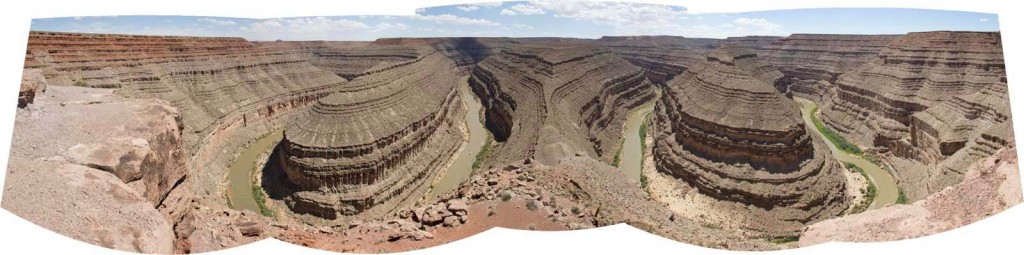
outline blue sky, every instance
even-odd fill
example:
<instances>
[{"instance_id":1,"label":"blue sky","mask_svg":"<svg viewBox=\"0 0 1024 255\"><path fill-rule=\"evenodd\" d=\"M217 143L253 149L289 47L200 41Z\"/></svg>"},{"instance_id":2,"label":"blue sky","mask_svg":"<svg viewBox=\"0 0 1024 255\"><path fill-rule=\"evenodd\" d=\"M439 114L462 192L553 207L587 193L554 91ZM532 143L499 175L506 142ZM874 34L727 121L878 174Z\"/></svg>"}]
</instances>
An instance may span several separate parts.
<instances>
[{"instance_id":1,"label":"blue sky","mask_svg":"<svg viewBox=\"0 0 1024 255\"><path fill-rule=\"evenodd\" d=\"M256 19L180 16L118 16L33 19L32 30L49 31L159 35L221 36L242 37L252 40L370 40L383 37L440 37L465 36L557 37L595 38L606 35L674 35L690 37L722 38L730 36L759 35L776 35L783 36L795 33L864 34L897 34L919 31L949 30L998 31L997 16L993 14L915 9L849 8L837 9L804 9L738 13L708 14L689 14L685 7L615 2L572 2L543 0L539 1L492 3L443 6L420 9L414 16L351 16Z\"/></svg>"}]
</instances>

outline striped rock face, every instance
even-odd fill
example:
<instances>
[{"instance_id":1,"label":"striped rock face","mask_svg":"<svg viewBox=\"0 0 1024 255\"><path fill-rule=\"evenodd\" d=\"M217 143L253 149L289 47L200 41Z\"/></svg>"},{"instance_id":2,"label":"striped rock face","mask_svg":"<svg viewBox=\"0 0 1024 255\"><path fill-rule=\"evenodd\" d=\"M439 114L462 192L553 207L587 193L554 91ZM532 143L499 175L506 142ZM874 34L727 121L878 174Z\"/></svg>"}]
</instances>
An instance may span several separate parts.
<instances>
[{"instance_id":1,"label":"striped rock face","mask_svg":"<svg viewBox=\"0 0 1024 255\"><path fill-rule=\"evenodd\" d=\"M453 62L438 52L428 50L417 58L370 70L365 74L338 88L336 92L319 100L307 111L296 116L287 126L283 143L279 148L279 155L288 180L298 187L288 199L288 203L294 212L311 214L330 219L343 215L353 215L367 211L386 212L423 194L430 182L459 146L463 139L453 123L458 113L463 111L455 87L457 81Z\"/></svg>"},{"instance_id":2,"label":"striped rock face","mask_svg":"<svg viewBox=\"0 0 1024 255\"><path fill-rule=\"evenodd\" d=\"M755 54L733 45L726 45L706 55L706 61L689 69L669 83L656 107L654 120L655 140L654 155L658 170L680 178L705 196L714 198L713 209L723 214L735 215L752 230L778 235L797 233L805 223L833 217L848 207L844 196L845 182L828 150L819 138L806 131L796 103L778 91L774 84L784 76L772 66L758 59Z\"/></svg>"},{"instance_id":3,"label":"striped rock face","mask_svg":"<svg viewBox=\"0 0 1024 255\"><path fill-rule=\"evenodd\" d=\"M865 64L839 77L836 83L835 94L829 100L834 104L822 108L824 122L863 147L873 147L879 154L886 155L911 199L918 199L962 180L967 165L991 154L995 149L1007 146L1007 138L1013 134L1008 123L1009 107L1000 33L990 32L924 32L911 33L894 40Z\"/></svg>"},{"instance_id":4,"label":"striped rock face","mask_svg":"<svg viewBox=\"0 0 1024 255\"><path fill-rule=\"evenodd\" d=\"M483 101L487 116L486 125L500 145L496 146L494 156L487 161L491 166L523 161L533 157L545 164L554 164L566 156L578 154L594 157L610 163L620 142L623 123L630 110L652 99L655 95L642 69L632 65L606 49L578 43L535 43L500 49L473 68L470 84L475 92Z\"/></svg>"}]
</instances>

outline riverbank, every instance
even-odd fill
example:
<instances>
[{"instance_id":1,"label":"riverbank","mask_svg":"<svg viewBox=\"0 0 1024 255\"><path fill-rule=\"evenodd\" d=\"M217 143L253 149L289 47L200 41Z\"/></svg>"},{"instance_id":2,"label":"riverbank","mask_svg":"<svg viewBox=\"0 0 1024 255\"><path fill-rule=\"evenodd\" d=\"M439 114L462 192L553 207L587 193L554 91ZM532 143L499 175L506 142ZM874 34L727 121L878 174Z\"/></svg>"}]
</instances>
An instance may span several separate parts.
<instances>
[{"instance_id":1,"label":"riverbank","mask_svg":"<svg viewBox=\"0 0 1024 255\"><path fill-rule=\"evenodd\" d=\"M491 137L482 122L482 105L475 95L470 89L468 83L469 76L460 77L459 91L467 111L464 119L465 125L461 127L468 137L467 141L459 151L454 159L449 165L447 169L434 184L428 194L428 199L432 199L443 193L451 190L459 186L462 182L467 181L472 174L475 168L479 167L478 156L481 152L486 151L485 147L489 146Z\"/></svg>"},{"instance_id":2,"label":"riverbank","mask_svg":"<svg viewBox=\"0 0 1024 255\"><path fill-rule=\"evenodd\" d=\"M899 198L899 188L890 172L858 154L859 149L855 150L849 149L849 145L841 148L835 144L831 138L825 134L815 125L817 105L813 102L806 99L796 97L793 99L800 104L803 118L808 129L812 130L824 139L830 150L837 160L849 163L861 169L868 177L875 187L875 198L867 209L875 209L891 205L896 204ZM827 126L822 128L827 130Z\"/></svg>"},{"instance_id":3,"label":"riverbank","mask_svg":"<svg viewBox=\"0 0 1024 255\"><path fill-rule=\"evenodd\" d=\"M229 185L228 196L229 206L234 209L239 210L247 210L259 213L263 212L254 195L253 177L253 173L257 168L260 155L263 154L283 139L283 131L276 131L262 137L251 145L236 158L229 169L228 177Z\"/></svg>"}]
</instances>

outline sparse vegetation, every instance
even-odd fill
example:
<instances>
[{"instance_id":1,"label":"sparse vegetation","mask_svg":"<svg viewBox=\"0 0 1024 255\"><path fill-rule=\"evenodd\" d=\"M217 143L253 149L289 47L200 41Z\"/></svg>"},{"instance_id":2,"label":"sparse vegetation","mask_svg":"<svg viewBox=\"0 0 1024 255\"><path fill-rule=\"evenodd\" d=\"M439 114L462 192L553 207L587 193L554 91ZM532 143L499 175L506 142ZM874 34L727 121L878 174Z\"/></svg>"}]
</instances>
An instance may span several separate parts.
<instances>
[{"instance_id":1,"label":"sparse vegetation","mask_svg":"<svg viewBox=\"0 0 1024 255\"><path fill-rule=\"evenodd\" d=\"M617 151L615 152L612 163L612 166L617 167L619 167L621 160L622 149L624 146L624 141L619 147ZM625 140L624 138L623 141Z\"/></svg>"},{"instance_id":2,"label":"sparse vegetation","mask_svg":"<svg viewBox=\"0 0 1024 255\"><path fill-rule=\"evenodd\" d=\"M770 238L767 240L771 243L777 244L781 244L799 241L799 236L782 236L780 237L776 237Z\"/></svg>"},{"instance_id":3,"label":"sparse vegetation","mask_svg":"<svg viewBox=\"0 0 1024 255\"><path fill-rule=\"evenodd\" d=\"M645 175L644 175L642 170L644 166L644 160L646 156L646 140L648 124L651 114L652 113L648 113L644 118L640 127L639 126L639 131L641 151L640 155L641 157L640 165L641 169L640 182L642 190L648 194L650 194L649 181Z\"/></svg>"},{"instance_id":4,"label":"sparse vegetation","mask_svg":"<svg viewBox=\"0 0 1024 255\"><path fill-rule=\"evenodd\" d=\"M571 211L574 215L578 215L582 213L582 209L581 209L577 206L573 206L571 210Z\"/></svg>"},{"instance_id":5,"label":"sparse vegetation","mask_svg":"<svg viewBox=\"0 0 1024 255\"><path fill-rule=\"evenodd\" d=\"M818 108L816 105L811 112L811 119L816 128L821 133L829 140L839 149L845 152L859 156L863 156L863 151L856 145L846 140L843 136L827 127L814 115L818 112Z\"/></svg>"},{"instance_id":6,"label":"sparse vegetation","mask_svg":"<svg viewBox=\"0 0 1024 255\"><path fill-rule=\"evenodd\" d=\"M867 210L874 200L877 194L877 188L874 184L870 179L865 170L862 169L854 164L848 162L844 162L845 167L852 172L858 173L862 176L867 180L868 186L865 188L861 188L860 191L865 194L864 200L859 204L854 207L849 214L855 214L860 213Z\"/></svg>"},{"instance_id":7,"label":"sparse vegetation","mask_svg":"<svg viewBox=\"0 0 1024 255\"><path fill-rule=\"evenodd\" d=\"M536 230L536 225L533 223L532 223L528 225L528 229L531 230Z\"/></svg>"},{"instance_id":8,"label":"sparse vegetation","mask_svg":"<svg viewBox=\"0 0 1024 255\"><path fill-rule=\"evenodd\" d=\"M487 158L489 153L492 146L493 137L490 132L486 132L488 136L486 139L485 143L482 147L479 153L476 156L472 168L474 171L482 167L482 165Z\"/></svg>"},{"instance_id":9,"label":"sparse vegetation","mask_svg":"<svg viewBox=\"0 0 1024 255\"><path fill-rule=\"evenodd\" d=\"M502 191L499 195L502 201L506 201L506 202L511 200L512 196L512 195L509 191L505 190L507 191Z\"/></svg>"},{"instance_id":10,"label":"sparse vegetation","mask_svg":"<svg viewBox=\"0 0 1024 255\"><path fill-rule=\"evenodd\" d=\"M88 84L82 80L78 80L73 83L74 86L84 87L88 86Z\"/></svg>"},{"instance_id":11,"label":"sparse vegetation","mask_svg":"<svg viewBox=\"0 0 1024 255\"><path fill-rule=\"evenodd\" d=\"M908 204L908 201L906 196L902 189L899 189L898 192L898 197L896 201L896 204Z\"/></svg>"},{"instance_id":12,"label":"sparse vegetation","mask_svg":"<svg viewBox=\"0 0 1024 255\"><path fill-rule=\"evenodd\" d=\"M261 214L268 217L276 218L275 213L266 206L265 194L260 186L254 185L252 188L253 197L259 209Z\"/></svg>"},{"instance_id":13,"label":"sparse vegetation","mask_svg":"<svg viewBox=\"0 0 1024 255\"><path fill-rule=\"evenodd\" d=\"M537 210L539 207L536 200L532 200L531 198L526 204L526 208L532 211Z\"/></svg>"},{"instance_id":14,"label":"sparse vegetation","mask_svg":"<svg viewBox=\"0 0 1024 255\"><path fill-rule=\"evenodd\" d=\"M714 229L723 229L719 226L714 224L708 223L704 223L701 225L705 228Z\"/></svg>"}]
</instances>

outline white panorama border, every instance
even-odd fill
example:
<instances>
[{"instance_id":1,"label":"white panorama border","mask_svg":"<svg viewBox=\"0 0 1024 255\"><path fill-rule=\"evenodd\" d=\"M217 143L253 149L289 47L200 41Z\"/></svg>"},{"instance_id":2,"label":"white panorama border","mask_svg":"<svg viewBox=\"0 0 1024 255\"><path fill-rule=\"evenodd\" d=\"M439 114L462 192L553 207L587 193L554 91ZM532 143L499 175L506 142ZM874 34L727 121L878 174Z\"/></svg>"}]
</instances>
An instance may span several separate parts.
<instances>
[{"instance_id":1,"label":"white panorama border","mask_svg":"<svg viewBox=\"0 0 1024 255\"><path fill-rule=\"evenodd\" d=\"M321 0L281 0L258 4L251 1L178 0L174 1L125 1L103 0L80 1L62 0L32 0L28 1L7 1L0 11L2 40L0 42L0 88L0 112L0 183L4 178L9 154L17 94L31 19L51 17L112 15L180 15L261 18L307 16L371 15L412 15L415 8L490 1L482 0L368 1L357 3ZM737 252L710 249L666 239L625 225L620 224L589 230L551 232L493 229L453 243L400 254L521 254L525 253L616 254L741 254ZM999 15L1009 84L1024 82L1024 73L1021 69L1024 58L1020 45L1024 44L1022 28L1021 5L1014 1L976 0L972 1L922 0L885 1L879 0L790 0L735 0L729 1L707 0L646 1L622 0L620 1L678 5L687 7L691 13L722 13L803 8L852 7L882 7L936 9L994 13ZM774 252L778 254L868 254L965 253L969 254L1018 253L1022 246L1019 235L1024 223L1024 209L1019 205L971 225L931 236L901 241L864 244L839 243L833 242L812 247ZM60 235L24 220L5 210L0 210L0 254L40 253L45 254L132 254L98 247ZM240 247L209 253L216 255L241 254L290 254L298 252L314 254L338 254L303 247L272 239L268 239ZM1012 112L1024 112L1024 92L1010 86ZM1020 119L1015 119L1015 134L1024 134Z\"/></svg>"}]
</instances>

